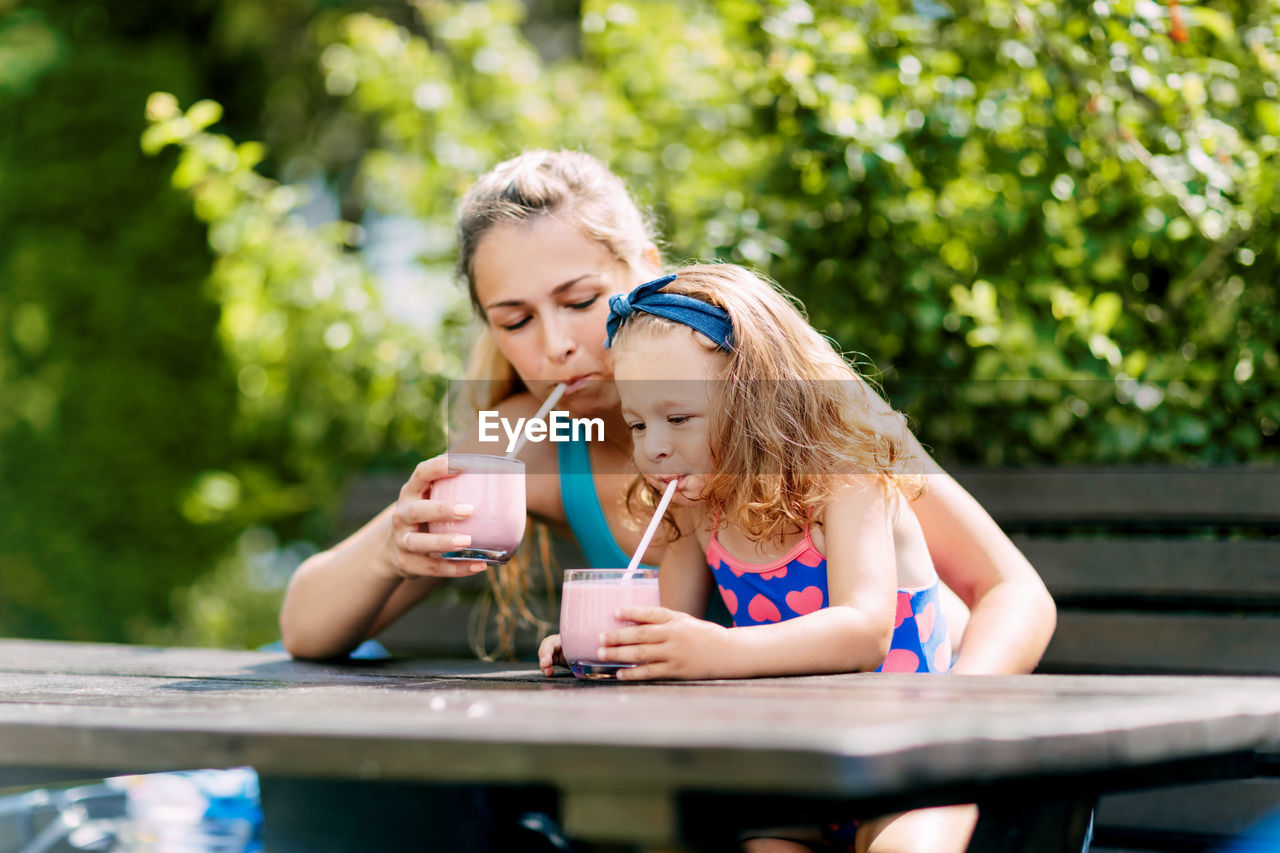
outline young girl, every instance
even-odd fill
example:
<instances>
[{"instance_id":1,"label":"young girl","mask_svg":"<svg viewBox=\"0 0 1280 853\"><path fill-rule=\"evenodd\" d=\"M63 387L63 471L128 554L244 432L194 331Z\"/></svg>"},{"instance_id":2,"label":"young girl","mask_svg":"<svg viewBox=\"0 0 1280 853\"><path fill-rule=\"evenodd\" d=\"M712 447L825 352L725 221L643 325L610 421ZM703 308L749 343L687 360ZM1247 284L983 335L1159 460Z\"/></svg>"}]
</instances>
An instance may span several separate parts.
<instances>
[{"instance_id":1,"label":"young girl","mask_svg":"<svg viewBox=\"0 0 1280 853\"><path fill-rule=\"evenodd\" d=\"M661 563L664 608L634 613L641 627L624 629L606 643L607 659L640 664L621 678L716 678L841 671L947 672L952 650L940 603L938 578L908 500L923 492L923 477L909 471L904 418L890 410L781 292L743 268L725 264L696 266L641 286L625 297L613 297L608 329L623 416L633 436L635 464L642 475L631 496L651 508L670 480L678 480L670 519L682 535L668 546ZM683 618L705 607L708 566L736 627L727 629Z\"/></svg>"},{"instance_id":2,"label":"young girl","mask_svg":"<svg viewBox=\"0 0 1280 853\"><path fill-rule=\"evenodd\" d=\"M671 480L678 480L669 519L680 535L666 547L661 563L661 608L624 608L618 615L637 624L603 636L600 659L637 664L619 674L622 679L739 677L853 671L948 672L952 648L939 597L939 582L910 502L924 490L923 477L910 471L908 434L903 417L889 409L780 291L746 269L729 265L701 265L642 285L626 297L613 297L607 328L623 415L633 435L635 463L641 475L631 495L650 508ZM975 818L974 808L963 806L876 818L857 827L859 849L900 849L931 833L930 849L964 849ZM735 623L730 629L699 619L711 588L712 578ZM809 849L775 839L755 839L747 849ZM559 645L551 637L540 654L543 671L550 673Z\"/></svg>"}]
</instances>

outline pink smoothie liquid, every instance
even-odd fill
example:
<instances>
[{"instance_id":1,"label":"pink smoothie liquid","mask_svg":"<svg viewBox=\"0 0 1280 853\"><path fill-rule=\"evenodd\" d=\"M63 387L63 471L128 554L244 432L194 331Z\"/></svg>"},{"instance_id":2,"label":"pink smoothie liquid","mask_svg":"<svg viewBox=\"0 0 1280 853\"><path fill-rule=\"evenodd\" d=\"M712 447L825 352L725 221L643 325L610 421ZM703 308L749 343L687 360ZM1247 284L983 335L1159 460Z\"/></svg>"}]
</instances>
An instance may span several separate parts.
<instances>
[{"instance_id":1,"label":"pink smoothie liquid","mask_svg":"<svg viewBox=\"0 0 1280 853\"><path fill-rule=\"evenodd\" d=\"M625 579L626 569L566 569L561 596L560 634L564 656L575 676L586 679L613 679L619 669L628 668L634 664L598 661L598 654L600 634L636 623L620 621L613 617L616 610L628 606L660 606L657 569L638 569Z\"/></svg>"},{"instance_id":2,"label":"pink smoothie liquid","mask_svg":"<svg viewBox=\"0 0 1280 853\"><path fill-rule=\"evenodd\" d=\"M431 486L429 498L453 504L470 504L475 509L472 516L462 520L429 522L427 531L436 534L469 534L472 544L439 554L445 559L464 561L483 561L495 565L507 562L515 552L523 537L526 522L525 467L521 461L504 457L473 454L449 454L450 466L461 469L457 475L435 481Z\"/></svg>"}]
</instances>

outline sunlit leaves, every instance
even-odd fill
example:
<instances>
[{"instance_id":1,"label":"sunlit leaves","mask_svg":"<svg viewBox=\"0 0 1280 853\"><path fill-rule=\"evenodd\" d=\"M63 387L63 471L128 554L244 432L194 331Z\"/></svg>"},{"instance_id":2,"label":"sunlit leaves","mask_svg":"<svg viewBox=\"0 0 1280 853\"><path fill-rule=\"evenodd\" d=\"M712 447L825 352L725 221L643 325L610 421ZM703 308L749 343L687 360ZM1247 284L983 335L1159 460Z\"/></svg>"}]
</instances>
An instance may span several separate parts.
<instances>
[{"instance_id":1,"label":"sunlit leaves","mask_svg":"<svg viewBox=\"0 0 1280 853\"><path fill-rule=\"evenodd\" d=\"M30 90L40 76L52 68L64 54L66 49L62 35L45 21L40 12L28 9L12 10L6 9L0 3L0 94L23 94Z\"/></svg>"},{"instance_id":2,"label":"sunlit leaves","mask_svg":"<svg viewBox=\"0 0 1280 853\"><path fill-rule=\"evenodd\" d=\"M347 222L308 223L301 212L312 192L308 187L278 183L255 171L265 152L258 142L239 143L205 130L219 115L218 105L199 101L183 113L173 97L160 92L150 97L143 147L152 153L173 144L181 149L173 184L191 194L197 215L208 223L209 242L216 254L210 284L221 307L220 338L233 367L239 397L239 435L250 457L255 446L279 442L289 455L274 465L229 472L211 472L195 486L182 507L195 523L231 517L252 524L318 507L340 487L350 459L368 458L377 453L424 453L439 446L442 423L436 413L444 380L423 375L422 364L410 355L421 345L413 331L383 310L368 268L351 248L362 244L362 228ZM446 337L434 362L437 369L457 368ZM308 483L305 490L290 483Z\"/></svg>"},{"instance_id":3,"label":"sunlit leaves","mask_svg":"<svg viewBox=\"0 0 1280 853\"><path fill-rule=\"evenodd\" d=\"M449 234L456 200L477 174L521 149L582 147L607 161L657 214L670 259L717 256L762 267L805 299L816 324L876 363L931 445L947 454L998 461L1029 459L1237 458L1270 446L1277 418L1263 411L1276 372L1277 141L1280 137L1280 4L1181 5L1181 19L1157 2L1030 3L645 2L584 0L573 53L546 59L523 35L524 3L421 1L415 26L369 14L346 15L326 29L317 70L329 92L374 129L356 184L364 206L421 219L439 235L423 253L443 270L452 261ZM346 370L372 363L371 389L388 376L364 344L369 311L333 307L361 289L364 273L348 258L360 235L297 225L295 188L261 184L251 170L261 152L182 127L190 111L157 118L152 145L181 140L186 154L174 177L193 193L219 255L217 281L227 298L223 335L240 358L239 388L254 407L281 406L300 328L313 354ZM394 400L380 396L371 409L384 421ZM335 380L328 393L355 400L354 390Z\"/></svg>"}]
</instances>

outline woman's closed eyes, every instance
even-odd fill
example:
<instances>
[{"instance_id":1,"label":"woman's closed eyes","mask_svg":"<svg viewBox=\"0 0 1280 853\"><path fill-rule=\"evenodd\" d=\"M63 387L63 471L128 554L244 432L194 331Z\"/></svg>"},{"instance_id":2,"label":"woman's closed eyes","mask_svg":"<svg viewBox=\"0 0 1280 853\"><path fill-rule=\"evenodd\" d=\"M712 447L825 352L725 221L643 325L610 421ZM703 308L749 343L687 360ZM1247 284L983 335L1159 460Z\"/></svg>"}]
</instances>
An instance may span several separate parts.
<instances>
[{"instance_id":1,"label":"woman's closed eyes","mask_svg":"<svg viewBox=\"0 0 1280 853\"><path fill-rule=\"evenodd\" d=\"M516 320L500 324L501 328L509 332L514 332L526 326L532 319L532 315L528 315ZM584 311L591 308L599 299L601 295L597 294L583 301L566 303L566 307L578 311Z\"/></svg>"}]
</instances>

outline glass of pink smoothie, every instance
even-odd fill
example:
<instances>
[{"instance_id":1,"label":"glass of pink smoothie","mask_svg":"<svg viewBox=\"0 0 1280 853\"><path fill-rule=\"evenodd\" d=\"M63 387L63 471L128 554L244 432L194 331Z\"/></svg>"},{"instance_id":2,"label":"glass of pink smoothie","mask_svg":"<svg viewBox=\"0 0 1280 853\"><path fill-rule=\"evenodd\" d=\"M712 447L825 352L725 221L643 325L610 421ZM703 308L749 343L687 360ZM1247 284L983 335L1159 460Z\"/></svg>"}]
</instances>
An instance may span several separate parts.
<instances>
[{"instance_id":1,"label":"glass of pink smoothie","mask_svg":"<svg viewBox=\"0 0 1280 853\"><path fill-rule=\"evenodd\" d=\"M614 679L619 671L635 664L599 661L597 654L601 634L634 623L616 620L613 615L618 608L628 606L660 606L658 572L654 569L637 569L628 576L627 569L572 569L565 571L561 599L560 633L563 653L574 675L582 679Z\"/></svg>"},{"instance_id":2,"label":"glass of pink smoothie","mask_svg":"<svg viewBox=\"0 0 1280 853\"><path fill-rule=\"evenodd\" d=\"M470 517L453 521L435 521L427 523L427 531L434 534L466 534L471 536L471 545L438 554L445 559L471 562L482 561L495 565L503 564L513 556L523 537L526 520L525 467L523 462L507 457L476 454L448 454L449 467L460 472L432 483L428 498L454 504L470 504L475 509Z\"/></svg>"}]
</instances>

